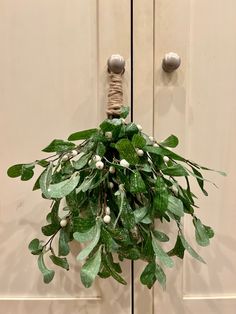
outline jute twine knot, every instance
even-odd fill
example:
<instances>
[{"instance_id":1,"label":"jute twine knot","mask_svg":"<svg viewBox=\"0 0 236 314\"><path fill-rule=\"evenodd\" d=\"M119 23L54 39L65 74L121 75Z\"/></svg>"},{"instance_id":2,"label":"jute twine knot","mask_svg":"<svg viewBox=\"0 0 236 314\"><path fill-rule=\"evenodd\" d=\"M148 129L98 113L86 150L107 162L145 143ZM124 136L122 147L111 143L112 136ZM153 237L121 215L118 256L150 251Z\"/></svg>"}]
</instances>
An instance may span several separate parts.
<instances>
[{"instance_id":1,"label":"jute twine knot","mask_svg":"<svg viewBox=\"0 0 236 314\"><path fill-rule=\"evenodd\" d=\"M109 118L110 117L119 117L121 113L121 109L123 105L123 97L122 78L122 74L116 74L112 72L108 74L110 79L109 81L108 100L107 108L106 112Z\"/></svg>"}]
</instances>

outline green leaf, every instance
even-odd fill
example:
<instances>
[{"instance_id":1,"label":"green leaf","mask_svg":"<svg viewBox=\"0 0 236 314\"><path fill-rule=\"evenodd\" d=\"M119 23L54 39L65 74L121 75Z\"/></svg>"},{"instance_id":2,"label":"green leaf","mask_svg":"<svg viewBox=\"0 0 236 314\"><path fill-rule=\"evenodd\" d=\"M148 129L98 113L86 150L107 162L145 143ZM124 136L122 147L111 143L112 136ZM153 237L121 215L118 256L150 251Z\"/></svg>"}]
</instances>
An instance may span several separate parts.
<instances>
[{"instance_id":1,"label":"green leaf","mask_svg":"<svg viewBox=\"0 0 236 314\"><path fill-rule=\"evenodd\" d=\"M133 211L133 216L134 214L136 224L140 222L146 215L148 211L149 210L145 207L141 207L143 208L139 208Z\"/></svg>"},{"instance_id":2,"label":"green leaf","mask_svg":"<svg viewBox=\"0 0 236 314\"><path fill-rule=\"evenodd\" d=\"M150 290L151 289L155 282L157 278L156 277L156 263L154 262L149 262L151 263L147 264L140 277L140 280L142 284L147 286Z\"/></svg>"},{"instance_id":3,"label":"green leaf","mask_svg":"<svg viewBox=\"0 0 236 314\"><path fill-rule=\"evenodd\" d=\"M113 257L114 256L110 253L108 253L106 257L107 257L108 266L109 264L113 270L114 268L114 272L115 271L120 274L121 272L122 274L122 270L121 267L119 263L114 262Z\"/></svg>"},{"instance_id":4,"label":"green leaf","mask_svg":"<svg viewBox=\"0 0 236 314\"><path fill-rule=\"evenodd\" d=\"M105 279L110 277L111 275L109 269L107 268L102 264L101 265L100 270L98 274L99 277Z\"/></svg>"},{"instance_id":5,"label":"green leaf","mask_svg":"<svg viewBox=\"0 0 236 314\"><path fill-rule=\"evenodd\" d=\"M198 184L204 194L204 195L208 196L208 194L206 190L204 188L204 179L202 175L196 168L192 167L191 167L193 171L193 173L194 173Z\"/></svg>"},{"instance_id":6,"label":"green leaf","mask_svg":"<svg viewBox=\"0 0 236 314\"><path fill-rule=\"evenodd\" d=\"M177 160L185 162L186 160L186 159L179 155L175 153L170 150L169 150L164 147L161 146L159 147L148 146L150 145L143 147L143 151L144 150L148 152L162 156L167 156L175 160Z\"/></svg>"},{"instance_id":7,"label":"green leaf","mask_svg":"<svg viewBox=\"0 0 236 314\"><path fill-rule=\"evenodd\" d=\"M49 165L49 161L48 161L44 159L40 160L38 160L36 161L37 165L41 165L40 166L45 168L46 167Z\"/></svg>"},{"instance_id":8,"label":"green leaf","mask_svg":"<svg viewBox=\"0 0 236 314\"><path fill-rule=\"evenodd\" d=\"M203 166L201 166L197 164L196 163L191 161L191 162L195 167L200 168L204 170L211 171L218 173L223 176L227 176L227 174L225 172L213 169Z\"/></svg>"},{"instance_id":9,"label":"green leaf","mask_svg":"<svg viewBox=\"0 0 236 314\"><path fill-rule=\"evenodd\" d=\"M185 248L182 243L180 236L178 234L177 238L174 248L170 251L168 253L169 256L176 256L182 259L184 258L184 254Z\"/></svg>"},{"instance_id":10,"label":"green leaf","mask_svg":"<svg viewBox=\"0 0 236 314\"><path fill-rule=\"evenodd\" d=\"M59 228L58 225L54 224L50 224L43 226L41 229L42 233L46 236L50 236L54 234L58 231Z\"/></svg>"},{"instance_id":11,"label":"green leaf","mask_svg":"<svg viewBox=\"0 0 236 314\"><path fill-rule=\"evenodd\" d=\"M94 129L90 129L82 131L76 132L71 134L68 138L69 141L75 141L79 140L88 139L95 133L98 131L96 128L92 128Z\"/></svg>"},{"instance_id":12,"label":"green leaf","mask_svg":"<svg viewBox=\"0 0 236 314\"><path fill-rule=\"evenodd\" d=\"M125 106L122 106L121 109L120 117L125 119L128 115L129 113L129 107Z\"/></svg>"},{"instance_id":13,"label":"green leaf","mask_svg":"<svg viewBox=\"0 0 236 314\"><path fill-rule=\"evenodd\" d=\"M90 186L89 185L89 190L95 189L96 187L100 186L101 183L105 180L106 180L109 174L108 172L105 174L101 172L98 172L94 179L93 180Z\"/></svg>"},{"instance_id":14,"label":"green leaf","mask_svg":"<svg viewBox=\"0 0 236 314\"><path fill-rule=\"evenodd\" d=\"M68 243L70 239L69 240L69 235L66 229L67 228L62 228L60 231L59 240L58 255L61 256L65 256L69 254L70 250Z\"/></svg>"},{"instance_id":15,"label":"green leaf","mask_svg":"<svg viewBox=\"0 0 236 314\"><path fill-rule=\"evenodd\" d=\"M147 172L151 173L152 171L152 169L150 165L148 164L141 164L143 165L138 165L138 169L141 171Z\"/></svg>"},{"instance_id":16,"label":"green leaf","mask_svg":"<svg viewBox=\"0 0 236 314\"><path fill-rule=\"evenodd\" d=\"M158 176L156 180L155 189L154 204L157 209L163 213L167 210L168 202L168 192L167 187L162 177Z\"/></svg>"},{"instance_id":17,"label":"green leaf","mask_svg":"<svg viewBox=\"0 0 236 314\"><path fill-rule=\"evenodd\" d=\"M106 147L105 146L102 142L98 142L96 150L96 154L100 156L101 157L103 157L106 151Z\"/></svg>"},{"instance_id":18,"label":"green leaf","mask_svg":"<svg viewBox=\"0 0 236 314\"><path fill-rule=\"evenodd\" d=\"M132 122L130 123L128 123L125 128L125 133L127 137L132 138L134 134L139 133L139 130L136 124Z\"/></svg>"},{"instance_id":19,"label":"green leaf","mask_svg":"<svg viewBox=\"0 0 236 314\"><path fill-rule=\"evenodd\" d=\"M85 192L92 186L93 182L97 175L97 172L94 172L94 173L87 176L86 176L84 180L79 187L78 186L77 192L81 192L79 191Z\"/></svg>"},{"instance_id":20,"label":"green leaf","mask_svg":"<svg viewBox=\"0 0 236 314\"><path fill-rule=\"evenodd\" d=\"M166 276L163 270L160 265L156 264L156 270L155 274L158 281L162 287L164 290L166 286Z\"/></svg>"},{"instance_id":21,"label":"green leaf","mask_svg":"<svg viewBox=\"0 0 236 314\"><path fill-rule=\"evenodd\" d=\"M43 254L40 254L38 258L38 265L39 269L43 275L43 276L44 283L48 283L51 282L54 277L55 273L56 272L47 268L44 262Z\"/></svg>"},{"instance_id":22,"label":"green leaf","mask_svg":"<svg viewBox=\"0 0 236 314\"><path fill-rule=\"evenodd\" d=\"M73 220L73 229L76 233L77 230L79 233L83 233L87 231L93 227L96 223L95 218L93 217L84 218L80 217L75 217Z\"/></svg>"},{"instance_id":23,"label":"green leaf","mask_svg":"<svg viewBox=\"0 0 236 314\"><path fill-rule=\"evenodd\" d=\"M39 239L35 238L37 239L34 239L29 243L28 248L31 252L34 255L38 255L42 253L42 249L43 249L41 242L40 243Z\"/></svg>"},{"instance_id":24,"label":"green leaf","mask_svg":"<svg viewBox=\"0 0 236 314\"><path fill-rule=\"evenodd\" d=\"M92 284L99 271L101 264L101 246L96 253L86 261L86 262L82 267L80 273L81 280L84 286L87 288L91 287Z\"/></svg>"},{"instance_id":25,"label":"green leaf","mask_svg":"<svg viewBox=\"0 0 236 314\"><path fill-rule=\"evenodd\" d=\"M170 136L166 139L160 143L163 146L171 147L173 148L177 146L179 142L178 138L174 135L172 135Z\"/></svg>"},{"instance_id":26,"label":"green leaf","mask_svg":"<svg viewBox=\"0 0 236 314\"><path fill-rule=\"evenodd\" d=\"M71 177L71 178L68 179L58 183L49 185L49 188L47 189L47 193L50 197L51 198L62 198L69 194L75 189L79 182L80 178L79 174L78 173L74 173Z\"/></svg>"},{"instance_id":27,"label":"green leaf","mask_svg":"<svg viewBox=\"0 0 236 314\"><path fill-rule=\"evenodd\" d=\"M122 123L121 119L115 118L111 119L106 119L100 124L100 128L104 133L108 131L113 131L118 127L119 129L122 125Z\"/></svg>"},{"instance_id":28,"label":"green leaf","mask_svg":"<svg viewBox=\"0 0 236 314\"><path fill-rule=\"evenodd\" d=\"M78 254L77 259L78 260L82 260L86 258L92 251L96 246L98 243L100 239L101 227L101 221L99 220L97 220L96 225L96 233L93 239L87 247L86 247Z\"/></svg>"},{"instance_id":29,"label":"green leaf","mask_svg":"<svg viewBox=\"0 0 236 314\"><path fill-rule=\"evenodd\" d=\"M21 180L24 181L30 180L33 177L34 173L33 169L35 168L35 164L33 163L31 164L26 164L22 166L22 169Z\"/></svg>"},{"instance_id":30,"label":"green leaf","mask_svg":"<svg viewBox=\"0 0 236 314\"><path fill-rule=\"evenodd\" d=\"M83 168L88 162L92 154L92 152L90 152L90 153L82 155L78 160L72 162L73 166L76 170L79 170Z\"/></svg>"},{"instance_id":31,"label":"green leaf","mask_svg":"<svg viewBox=\"0 0 236 314\"><path fill-rule=\"evenodd\" d=\"M22 167L25 165L23 164L18 164L14 165L8 168L7 173L8 176L12 178L18 177L21 176L22 172Z\"/></svg>"},{"instance_id":32,"label":"green leaf","mask_svg":"<svg viewBox=\"0 0 236 314\"><path fill-rule=\"evenodd\" d=\"M40 243L39 239L36 238L34 239L29 243L28 247L30 251L33 251L38 249L40 244Z\"/></svg>"},{"instance_id":33,"label":"green leaf","mask_svg":"<svg viewBox=\"0 0 236 314\"><path fill-rule=\"evenodd\" d=\"M181 200L171 195L169 195L168 200L168 207L167 207L169 211L177 216L182 217L184 216L184 213L183 204Z\"/></svg>"},{"instance_id":34,"label":"green leaf","mask_svg":"<svg viewBox=\"0 0 236 314\"><path fill-rule=\"evenodd\" d=\"M50 199L50 195L48 191L48 190L52 177L53 164L51 162L48 167L46 169L41 175L39 179L39 183L41 190L43 194L46 198Z\"/></svg>"},{"instance_id":35,"label":"green leaf","mask_svg":"<svg viewBox=\"0 0 236 314\"><path fill-rule=\"evenodd\" d=\"M203 225L208 235L209 239L214 237L214 230L209 226Z\"/></svg>"},{"instance_id":36,"label":"green leaf","mask_svg":"<svg viewBox=\"0 0 236 314\"><path fill-rule=\"evenodd\" d=\"M184 248L187 250L190 255L199 261L205 264L207 263L203 260L203 259L190 245L184 237L183 234L180 234L179 236Z\"/></svg>"},{"instance_id":37,"label":"green leaf","mask_svg":"<svg viewBox=\"0 0 236 314\"><path fill-rule=\"evenodd\" d=\"M97 227L96 225L94 226L90 229L85 232L78 232L78 231L73 233L73 236L75 240L81 243L88 242L86 241L91 241L95 236L97 232Z\"/></svg>"},{"instance_id":38,"label":"green leaf","mask_svg":"<svg viewBox=\"0 0 236 314\"><path fill-rule=\"evenodd\" d=\"M18 177L20 176L22 181L26 181L32 178L34 174L33 168L34 170L35 165L34 163L30 163L28 164L17 164L10 167L7 171L8 176L12 178Z\"/></svg>"},{"instance_id":39,"label":"green leaf","mask_svg":"<svg viewBox=\"0 0 236 314\"><path fill-rule=\"evenodd\" d=\"M115 146L119 153L121 159L124 159L132 165L139 163L139 158L136 152L134 147L131 142L127 139L122 139L118 141Z\"/></svg>"},{"instance_id":40,"label":"green leaf","mask_svg":"<svg viewBox=\"0 0 236 314\"><path fill-rule=\"evenodd\" d=\"M163 242L167 242L169 241L169 237L164 233L158 230L154 230L153 233L154 236L158 241Z\"/></svg>"},{"instance_id":41,"label":"green leaf","mask_svg":"<svg viewBox=\"0 0 236 314\"><path fill-rule=\"evenodd\" d=\"M119 247L119 246L116 242L112 237L110 233L106 230L106 227L103 227L101 231L102 231L101 234L101 240L103 244L104 242L107 251L110 252L117 252L117 251Z\"/></svg>"},{"instance_id":42,"label":"green leaf","mask_svg":"<svg viewBox=\"0 0 236 314\"><path fill-rule=\"evenodd\" d=\"M104 134L107 132L111 132L112 134L112 138L113 140L118 137L123 126L121 119L115 118L111 119L107 119L103 121L100 125L100 129L102 130Z\"/></svg>"},{"instance_id":43,"label":"green leaf","mask_svg":"<svg viewBox=\"0 0 236 314\"><path fill-rule=\"evenodd\" d=\"M186 176L190 175L188 173L183 166L179 164L175 164L175 165L162 169L163 174L173 176Z\"/></svg>"},{"instance_id":44,"label":"green leaf","mask_svg":"<svg viewBox=\"0 0 236 314\"><path fill-rule=\"evenodd\" d=\"M51 217L50 215L51 221L51 223L58 226L59 228L60 224L60 218L58 214L60 204L60 200L59 202L58 200L54 202L51 212Z\"/></svg>"},{"instance_id":45,"label":"green leaf","mask_svg":"<svg viewBox=\"0 0 236 314\"><path fill-rule=\"evenodd\" d=\"M72 192L68 194L65 198L66 198L66 205L67 205L69 210L70 210L72 214L72 218L73 218L78 215L79 215L80 207L81 206L83 201L76 192L76 190L73 190Z\"/></svg>"},{"instance_id":46,"label":"green leaf","mask_svg":"<svg viewBox=\"0 0 236 314\"><path fill-rule=\"evenodd\" d=\"M135 218L132 209L129 204L129 203L126 198L126 196L124 192L121 192L121 194L116 196L118 199L119 213L116 219L115 226L120 216L123 225L125 229L131 230L135 225Z\"/></svg>"},{"instance_id":47,"label":"green leaf","mask_svg":"<svg viewBox=\"0 0 236 314\"><path fill-rule=\"evenodd\" d=\"M138 134L134 134L132 138L132 143L135 148L142 148L146 145L146 141L143 136L142 136Z\"/></svg>"},{"instance_id":48,"label":"green leaf","mask_svg":"<svg viewBox=\"0 0 236 314\"><path fill-rule=\"evenodd\" d=\"M130 237L130 234L128 230L123 228L117 228L119 227L114 228L112 227L106 226L106 228L111 235L114 240L119 244L121 243L123 246L127 246L133 243Z\"/></svg>"},{"instance_id":49,"label":"green leaf","mask_svg":"<svg viewBox=\"0 0 236 314\"><path fill-rule=\"evenodd\" d=\"M76 145L72 143L64 141L60 139L55 139L46 147L41 151L48 152L62 152L73 149Z\"/></svg>"},{"instance_id":50,"label":"green leaf","mask_svg":"<svg viewBox=\"0 0 236 314\"><path fill-rule=\"evenodd\" d=\"M155 256L155 255L152 244L152 237L149 233L147 229L147 231L148 235L146 236L145 234L145 239L146 239L144 243L143 252L142 251L144 258L145 259L150 260L154 260Z\"/></svg>"},{"instance_id":51,"label":"green leaf","mask_svg":"<svg viewBox=\"0 0 236 314\"><path fill-rule=\"evenodd\" d=\"M66 258L61 258L54 255L50 255L50 258L54 264L67 270L69 270L69 266L68 262Z\"/></svg>"},{"instance_id":52,"label":"green leaf","mask_svg":"<svg viewBox=\"0 0 236 314\"><path fill-rule=\"evenodd\" d=\"M103 264L105 268L115 280L124 285L127 285L127 283L117 272L117 264L113 262L112 255L110 254L106 254L106 256L103 252L102 257Z\"/></svg>"},{"instance_id":53,"label":"green leaf","mask_svg":"<svg viewBox=\"0 0 236 314\"><path fill-rule=\"evenodd\" d=\"M138 193L145 192L146 190L146 186L139 171L133 171L130 177L130 192L133 193Z\"/></svg>"},{"instance_id":54,"label":"green leaf","mask_svg":"<svg viewBox=\"0 0 236 314\"><path fill-rule=\"evenodd\" d=\"M138 248L136 247L131 247L123 248L122 246L122 250L121 248L119 252L118 250L118 252L121 256L127 258L125 259L136 260L140 259L141 255L141 254Z\"/></svg>"},{"instance_id":55,"label":"green leaf","mask_svg":"<svg viewBox=\"0 0 236 314\"><path fill-rule=\"evenodd\" d=\"M166 276L163 270L159 265L154 262L150 262L145 268L140 277L141 283L145 285L150 289L154 284L157 279L163 289L166 287Z\"/></svg>"},{"instance_id":56,"label":"green leaf","mask_svg":"<svg viewBox=\"0 0 236 314\"><path fill-rule=\"evenodd\" d=\"M32 190L34 191L40 189L40 178L42 174L43 173L41 173L35 182Z\"/></svg>"},{"instance_id":57,"label":"green leaf","mask_svg":"<svg viewBox=\"0 0 236 314\"><path fill-rule=\"evenodd\" d=\"M165 266L170 267L170 268L174 266L173 260L169 257L169 256L161 247L158 243L154 235L152 233L152 244L153 250L155 254L155 255Z\"/></svg>"},{"instance_id":58,"label":"green leaf","mask_svg":"<svg viewBox=\"0 0 236 314\"><path fill-rule=\"evenodd\" d=\"M197 243L201 246L208 246L210 243L208 233L201 221L201 220L195 217L193 218L193 222L195 229L195 235Z\"/></svg>"}]
</instances>

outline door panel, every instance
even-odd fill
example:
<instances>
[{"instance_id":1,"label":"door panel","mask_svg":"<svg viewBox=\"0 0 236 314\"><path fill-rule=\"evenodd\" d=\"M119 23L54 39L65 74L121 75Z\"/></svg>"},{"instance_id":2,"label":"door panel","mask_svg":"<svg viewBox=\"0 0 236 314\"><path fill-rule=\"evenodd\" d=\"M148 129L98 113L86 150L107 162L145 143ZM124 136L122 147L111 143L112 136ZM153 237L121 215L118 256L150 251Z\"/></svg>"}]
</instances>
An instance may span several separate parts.
<instances>
[{"instance_id":1,"label":"door panel","mask_svg":"<svg viewBox=\"0 0 236 314\"><path fill-rule=\"evenodd\" d=\"M27 245L32 238L40 234L40 226L44 223L49 204L41 198L38 192L31 193L32 182L19 183L6 177L6 170L9 165L19 162L28 162L45 155L38 152L54 138L65 138L71 133L77 130L96 126L105 115L107 79L106 60L113 53L121 53L127 60L125 79L125 99L127 103L130 98L129 85L130 23L130 5L128 1L113 1L109 0L99 1L92 0L86 1L45 0L35 1L0 0L0 60L1 142L3 148L1 152L1 185L0 222L1 249L0 262L0 303L1 311L7 314L50 313L110 313L115 305L117 313L130 313L130 283L125 288L112 280L98 280L90 290L82 287L79 276L79 265L74 261L78 248L73 244L70 258L71 270L67 273L57 270L54 281L48 285L43 284L41 275L37 269L37 259L28 253ZM124 275L129 283L130 265L126 262ZM123 16L120 24L119 16Z\"/></svg>"},{"instance_id":2,"label":"door panel","mask_svg":"<svg viewBox=\"0 0 236 314\"><path fill-rule=\"evenodd\" d=\"M223 170L228 173L227 178L221 177L213 173L206 173L207 177L218 184L219 190L208 184L209 197L200 196L198 202L200 207L199 216L207 224L213 225L216 235L210 247L206 249L198 247L195 243L191 219L185 219L185 229L186 235L200 254L207 261L207 265L202 265L186 256L183 266L176 260L177 270L168 271L167 291L163 293L156 285L154 289L154 313L164 312L168 314L177 313L193 314L202 312L208 314L235 313L236 305L236 284L234 279L236 271L236 237L234 232L235 218L235 167L234 163L236 126L233 120L236 115L235 98L236 64L235 60L236 46L235 32L236 26L236 3L232 0L226 1L196 0L179 2L155 0L155 40L154 129L155 136L159 140L171 133L176 134L180 139L181 144L179 151L189 158L214 168ZM165 53L170 51L176 52L181 56L182 62L181 67L173 74L165 74L161 68L161 62ZM195 193L201 194L198 188L194 186Z\"/></svg>"}]
</instances>

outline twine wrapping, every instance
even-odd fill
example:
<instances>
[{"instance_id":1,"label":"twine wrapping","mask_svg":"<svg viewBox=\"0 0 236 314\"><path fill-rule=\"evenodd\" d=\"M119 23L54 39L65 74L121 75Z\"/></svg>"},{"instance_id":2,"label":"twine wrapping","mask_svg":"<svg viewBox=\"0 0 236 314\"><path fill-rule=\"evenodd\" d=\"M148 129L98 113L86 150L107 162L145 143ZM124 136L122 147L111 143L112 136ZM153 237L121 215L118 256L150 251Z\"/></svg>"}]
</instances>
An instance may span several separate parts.
<instances>
[{"instance_id":1,"label":"twine wrapping","mask_svg":"<svg viewBox=\"0 0 236 314\"><path fill-rule=\"evenodd\" d=\"M119 117L121 112L121 109L123 105L123 96L122 77L122 73L120 74L116 74L112 72L109 75L110 80L109 82L108 99L107 108L106 112L109 118L112 117Z\"/></svg>"}]
</instances>

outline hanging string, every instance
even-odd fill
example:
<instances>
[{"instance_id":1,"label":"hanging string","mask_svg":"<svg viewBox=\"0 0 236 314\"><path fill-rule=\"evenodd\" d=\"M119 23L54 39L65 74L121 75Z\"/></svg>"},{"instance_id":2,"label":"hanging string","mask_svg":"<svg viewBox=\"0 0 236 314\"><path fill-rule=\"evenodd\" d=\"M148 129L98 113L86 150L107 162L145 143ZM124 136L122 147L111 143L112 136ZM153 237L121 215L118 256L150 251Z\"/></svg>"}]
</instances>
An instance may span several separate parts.
<instances>
[{"instance_id":1,"label":"hanging string","mask_svg":"<svg viewBox=\"0 0 236 314\"><path fill-rule=\"evenodd\" d=\"M123 106L123 96L122 77L122 73L120 74L116 74L112 72L108 74L110 79L109 82L108 99L107 108L106 112L109 118L113 117L117 117L120 115L122 106Z\"/></svg>"}]
</instances>

